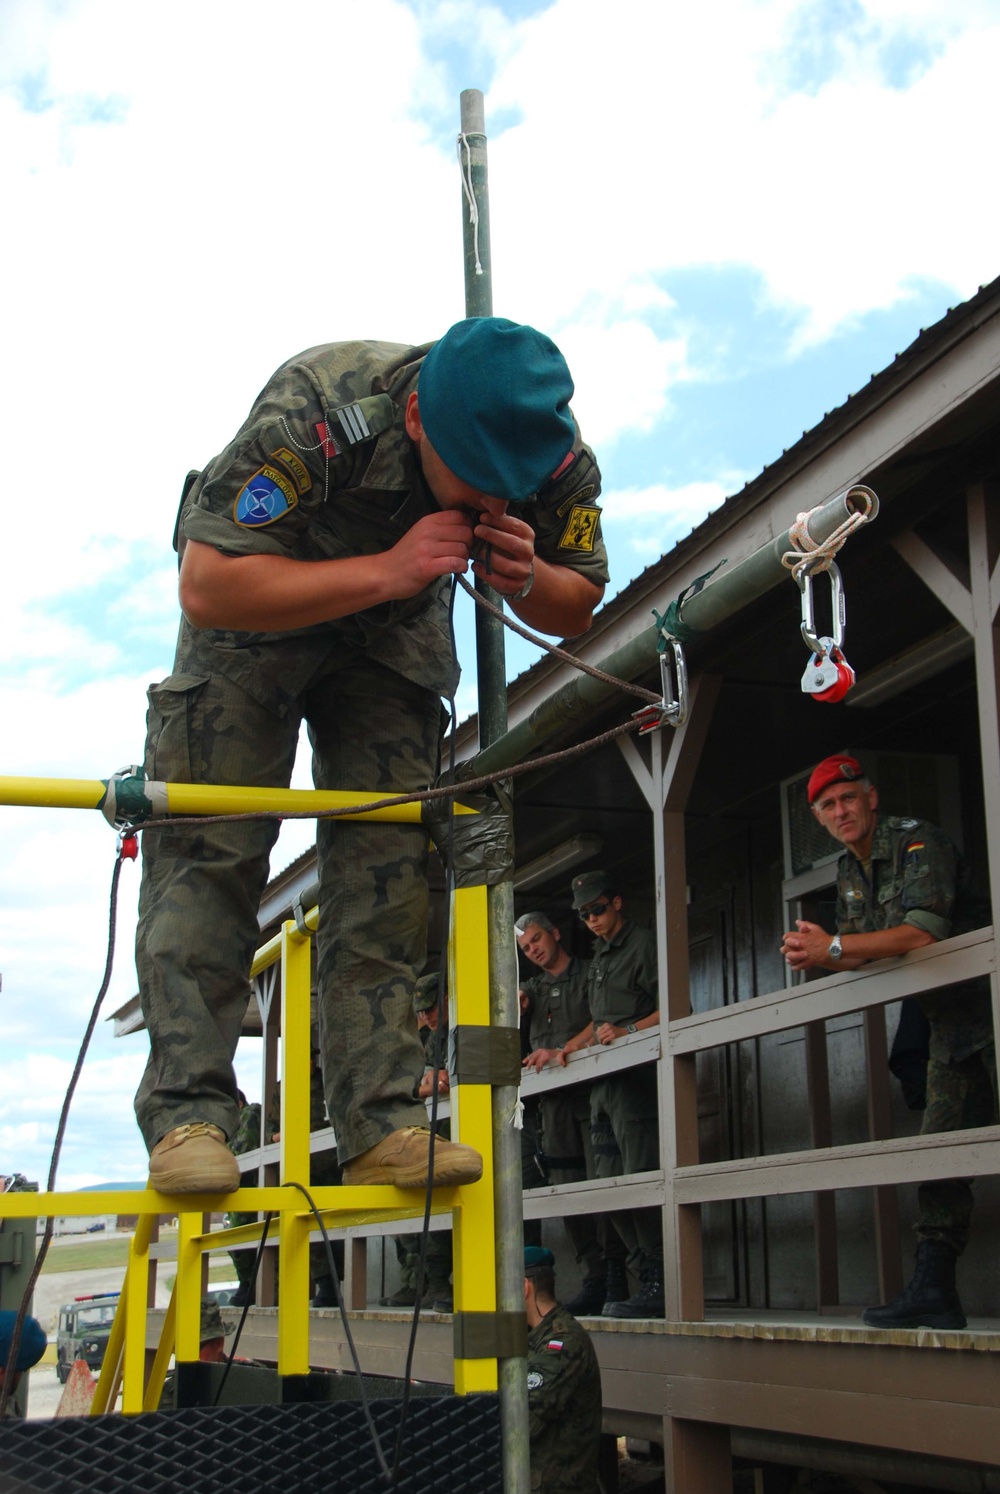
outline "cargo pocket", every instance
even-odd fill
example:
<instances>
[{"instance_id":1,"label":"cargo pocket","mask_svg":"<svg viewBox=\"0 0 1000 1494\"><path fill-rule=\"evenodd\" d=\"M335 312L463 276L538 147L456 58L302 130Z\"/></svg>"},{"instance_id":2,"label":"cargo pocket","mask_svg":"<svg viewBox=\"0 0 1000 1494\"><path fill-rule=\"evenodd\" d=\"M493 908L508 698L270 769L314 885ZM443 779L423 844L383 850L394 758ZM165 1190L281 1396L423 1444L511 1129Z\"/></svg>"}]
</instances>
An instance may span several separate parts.
<instances>
[{"instance_id":1,"label":"cargo pocket","mask_svg":"<svg viewBox=\"0 0 1000 1494\"><path fill-rule=\"evenodd\" d=\"M163 782L193 782L192 742L200 739L201 734L195 726L194 717L209 679L209 675L174 674L148 689L148 701L145 770L150 778Z\"/></svg>"}]
</instances>

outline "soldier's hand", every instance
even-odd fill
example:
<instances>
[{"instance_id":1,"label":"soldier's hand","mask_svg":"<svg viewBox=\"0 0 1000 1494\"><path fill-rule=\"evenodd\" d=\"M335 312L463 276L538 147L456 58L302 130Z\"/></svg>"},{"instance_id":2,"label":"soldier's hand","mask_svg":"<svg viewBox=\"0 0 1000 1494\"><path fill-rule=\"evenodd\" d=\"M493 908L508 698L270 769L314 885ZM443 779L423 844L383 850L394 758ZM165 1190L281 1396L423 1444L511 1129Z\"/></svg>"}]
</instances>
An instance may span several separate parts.
<instances>
[{"instance_id":1,"label":"soldier's hand","mask_svg":"<svg viewBox=\"0 0 1000 1494\"><path fill-rule=\"evenodd\" d=\"M523 1067L539 1072L549 1063L554 1060L558 1060L559 1052L555 1049L542 1048L532 1051L523 1061Z\"/></svg>"},{"instance_id":2,"label":"soldier's hand","mask_svg":"<svg viewBox=\"0 0 1000 1494\"><path fill-rule=\"evenodd\" d=\"M453 509L445 509L423 516L385 555L388 573L388 599L403 599L416 595L436 579L448 574L460 574L466 572L473 538L472 521L464 511Z\"/></svg>"},{"instance_id":3,"label":"soldier's hand","mask_svg":"<svg viewBox=\"0 0 1000 1494\"><path fill-rule=\"evenodd\" d=\"M794 970L807 970L821 965L828 951L831 937L821 926L804 920L797 920L795 931L786 932L781 943L781 952L790 968Z\"/></svg>"},{"instance_id":4,"label":"soldier's hand","mask_svg":"<svg viewBox=\"0 0 1000 1494\"><path fill-rule=\"evenodd\" d=\"M496 515L484 512L475 516L473 563L472 570L503 595L512 596L522 590L531 575L534 558L534 532L527 523L508 514Z\"/></svg>"}]
</instances>

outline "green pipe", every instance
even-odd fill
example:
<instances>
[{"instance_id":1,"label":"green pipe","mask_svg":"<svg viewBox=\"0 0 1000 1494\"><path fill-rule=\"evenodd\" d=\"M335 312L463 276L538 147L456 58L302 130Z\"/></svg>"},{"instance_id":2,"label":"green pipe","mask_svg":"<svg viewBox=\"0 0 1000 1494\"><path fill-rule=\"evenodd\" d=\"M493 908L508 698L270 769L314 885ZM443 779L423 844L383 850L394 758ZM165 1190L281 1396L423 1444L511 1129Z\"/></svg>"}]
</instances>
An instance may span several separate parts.
<instances>
[{"instance_id":1,"label":"green pipe","mask_svg":"<svg viewBox=\"0 0 1000 1494\"><path fill-rule=\"evenodd\" d=\"M572 680L548 697L524 720L461 767L460 780L494 772L522 762L582 720L598 706L618 693L617 687L578 673ZM678 613L685 635L706 633L791 576L781 557L794 547L789 529L728 570L722 570L698 592L679 602ZM818 544L828 539L852 513L867 511L869 521L878 513L878 499L870 488L855 486L822 504L810 514L807 524L809 536ZM657 666L660 631L655 624L600 662L598 667L617 678L631 681Z\"/></svg>"}]
</instances>

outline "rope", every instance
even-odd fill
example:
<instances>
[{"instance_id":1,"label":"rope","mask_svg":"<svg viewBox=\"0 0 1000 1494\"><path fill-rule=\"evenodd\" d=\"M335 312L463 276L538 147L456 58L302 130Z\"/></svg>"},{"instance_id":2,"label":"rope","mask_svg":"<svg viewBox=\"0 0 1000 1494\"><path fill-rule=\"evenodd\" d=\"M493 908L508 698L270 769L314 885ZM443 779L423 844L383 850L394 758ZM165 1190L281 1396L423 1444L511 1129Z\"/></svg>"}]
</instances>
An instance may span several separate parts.
<instances>
[{"instance_id":1,"label":"rope","mask_svg":"<svg viewBox=\"0 0 1000 1494\"><path fill-rule=\"evenodd\" d=\"M866 499L866 509L853 511L827 538L821 541L814 540L809 532L808 522L817 509L799 513L794 523L789 530L789 540L793 548L783 554L781 558L782 564L791 571L797 583L801 583L801 576L828 570L849 536L868 521L872 504Z\"/></svg>"},{"instance_id":2,"label":"rope","mask_svg":"<svg viewBox=\"0 0 1000 1494\"><path fill-rule=\"evenodd\" d=\"M108 989L112 972L116 934L118 889L122 865L120 840L111 885L107 955L103 978L84 1035L63 1103L55 1136L45 1191L54 1192L58 1165L72 1101L101 1006ZM47 1219L42 1239L17 1312L0 1393L0 1420L2 1420L8 1401L13 1391L14 1366L18 1355L27 1308L49 1249L54 1230L54 1218L50 1215Z\"/></svg>"},{"instance_id":3,"label":"rope","mask_svg":"<svg viewBox=\"0 0 1000 1494\"><path fill-rule=\"evenodd\" d=\"M596 667L588 664L572 654L529 630L478 592L462 575L455 577L461 587L472 597L477 604L494 616L499 617L508 628L523 638L561 661L601 682L633 695L647 703L658 703L660 699L658 695L628 681L622 680Z\"/></svg>"},{"instance_id":4,"label":"rope","mask_svg":"<svg viewBox=\"0 0 1000 1494\"><path fill-rule=\"evenodd\" d=\"M476 275L483 275L479 252L479 211L474 192L472 177L471 148L465 132L459 134L457 145L463 191L469 204L469 220L473 227L473 249ZM465 152L465 159L463 160L463 147Z\"/></svg>"}]
</instances>

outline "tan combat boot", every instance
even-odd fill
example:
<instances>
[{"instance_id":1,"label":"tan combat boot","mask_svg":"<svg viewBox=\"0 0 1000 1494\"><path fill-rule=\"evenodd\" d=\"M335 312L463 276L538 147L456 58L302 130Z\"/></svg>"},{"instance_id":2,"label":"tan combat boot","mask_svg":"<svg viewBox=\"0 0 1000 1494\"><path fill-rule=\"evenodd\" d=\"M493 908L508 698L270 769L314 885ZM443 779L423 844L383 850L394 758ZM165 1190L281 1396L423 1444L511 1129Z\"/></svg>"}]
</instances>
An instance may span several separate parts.
<instances>
[{"instance_id":1,"label":"tan combat boot","mask_svg":"<svg viewBox=\"0 0 1000 1494\"><path fill-rule=\"evenodd\" d=\"M392 1133L366 1152L348 1162L343 1168L343 1183L350 1186L388 1184L400 1187L426 1187L428 1175L431 1132L423 1127L406 1127ZM471 1147L436 1137L434 1148L434 1183L440 1187L474 1183L482 1177L483 1165L481 1155Z\"/></svg>"},{"instance_id":2,"label":"tan combat boot","mask_svg":"<svg viewBox=\"0 0 1000 1494\"><path fill-rule=\"evenodd\" d=\"M238 1162L226 1143L225 1133L219 1127L203 1122L196 1122L176 1127L168 1132L151 1152L147 1187L165 1193L185 1193L192 1192L225 1193L239 1188L241 1177Z\"/></svg>"}]
</instances>

